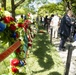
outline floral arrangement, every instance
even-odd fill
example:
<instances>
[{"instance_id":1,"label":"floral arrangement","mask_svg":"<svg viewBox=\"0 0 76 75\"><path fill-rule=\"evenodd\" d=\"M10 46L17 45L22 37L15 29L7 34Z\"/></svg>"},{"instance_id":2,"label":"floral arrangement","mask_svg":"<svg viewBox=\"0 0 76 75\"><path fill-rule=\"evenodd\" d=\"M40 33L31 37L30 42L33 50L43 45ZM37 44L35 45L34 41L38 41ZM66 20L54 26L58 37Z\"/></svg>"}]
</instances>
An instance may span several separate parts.
<instances>
[{"instance_id":1,"label":"floral arrangement","mask_svg":"<svg viewBox=\"0 0 76 75\"><path fill-rule=\"evenodd\" d=\"M2 10L4 9L0 9L0 41L1 39L2 43L6 43L5 44L9 42L10 44L8 45L11 45L15 40L19 38L19 33L18 33L16 24L13 17L9 15L11 14L7 11Z\"/></svg>"},{"instance_id":2,"label":"floral arrangement","mask_svg":"<svg viewBox=\"0 0 76 75\"><path fill-rule=\"evenodd\" d=\"M9 45L9 46L13 44L15 41L20 39L21 40L21 44L22 44L17 50L10 55L10 59L12 60L10 60L9 75L19 74L21 71L20 72L20 67L24 67L26 63L25 58L26 58L26 54L28 54L28 48L31 47L32 47L33 35L33 27L32 29L30 20L26 20L24 21L21 19L17 22L16 23L14 19L8 11L4 11L1 7L0 9L0 40L3 45L8 43Z\"/></svg>"}]
</instances>

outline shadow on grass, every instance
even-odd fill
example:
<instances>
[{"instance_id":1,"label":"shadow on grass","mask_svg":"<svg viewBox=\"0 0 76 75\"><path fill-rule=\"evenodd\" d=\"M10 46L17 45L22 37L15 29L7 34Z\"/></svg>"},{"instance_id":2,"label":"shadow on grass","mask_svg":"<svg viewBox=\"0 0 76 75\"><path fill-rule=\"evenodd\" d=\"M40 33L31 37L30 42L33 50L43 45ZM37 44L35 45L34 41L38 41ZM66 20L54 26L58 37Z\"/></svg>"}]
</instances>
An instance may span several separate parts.
<instances>
[{"instance_id":1,"label":"shadow on grass","mask_svg":"<svg viewBox=\"0 0 76 75\"><path fill-rule=\"evenodd\" d=\"M51 72L51 73L47 75L62 75L60 73L56 72Z\"/></svg>"},{"instance_id":2,"label":"shadow on grass","mask_svg":"<svg viewBox=\"0 0 76 75\"><path fill-rule=\"evenodd\" d=\"M47 52L50 52L51 54L50 50L51 52L49 45L50 45L50 41L48 39L47 33L39 33L36 38L38 40L35 40L35 44L36 43L33 47L37 47L35 51L33 53L36 57L37 55L39 65L44 69L42 70L33 72L36 73L41 72L51 69L53 67L54 63L51 55L47 54Z\"/></svg>"}]
</instances>

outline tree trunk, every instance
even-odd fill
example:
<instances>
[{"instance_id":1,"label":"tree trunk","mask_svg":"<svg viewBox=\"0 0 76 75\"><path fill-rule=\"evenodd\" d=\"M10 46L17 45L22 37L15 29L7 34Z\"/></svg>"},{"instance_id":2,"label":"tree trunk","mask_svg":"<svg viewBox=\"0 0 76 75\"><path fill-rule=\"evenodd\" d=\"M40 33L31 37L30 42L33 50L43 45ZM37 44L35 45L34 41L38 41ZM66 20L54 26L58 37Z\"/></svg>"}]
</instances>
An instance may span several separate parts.
<instances>
[{"instance_id":1,"label":"tree trunk","mask_svg":"<svg viewBox=\"0 0 76 75\"><path fill-rule=\"evenodd\" d=\"M25 1L26 0L21 0L17 3L15 5L14 0L11 0L11 4L12 8L11 6L12 10L12 15L14 18L15 20L15 10L19 5Z\"/></svg>"},{"instance_id":2,"label":"tree trunk","mask_svg":"<svg viewBox=\"0 0 76 75\"><path fill-rule=\"evenodd\" d=\"M15 4L15 9L22 3L26 0L20 0L19 2Z\"/></svg>"},{"instance_id":3,"label":"tree trunk","mask_svg":"<svg viewBox=\"0 0 76 75\"><path fill-rule=\"evenodd\" d=\"M73 9L72 8L72 6L71 1L66 0L62 0L64 1L64 7L65 11Z\"/></svg>"},{"instance_id":4,"label":"tree trunk","mask_svg":"<svg viewBox=\"0 0 76 75\"><path fill-rule=\"evenodd\" d=\"M14 0L11 0L11 4L12 8L11 6L12 10L12 15L15 20L15 11Z\"/></svg>"},{"instance_id":5,"label":"tree trunk","mask_svg":"<svg viewBox=\"0 0 76 75\"><path fill-rule=\"evenodd\" d=\"M5 8L3 9L6 10L6 0L2 0L1 7Z\"/></svg>"},{"instance_id":6,"label":"tree trunk","mask_svg":"<svg viewBox=\"0 0 76 75\"><path fill-rule=\"evenodd\" d=\"M72 5L70 0L68 3L67 1L67 6L70 11L72 9Z\"/></svg>"}]
</instances>

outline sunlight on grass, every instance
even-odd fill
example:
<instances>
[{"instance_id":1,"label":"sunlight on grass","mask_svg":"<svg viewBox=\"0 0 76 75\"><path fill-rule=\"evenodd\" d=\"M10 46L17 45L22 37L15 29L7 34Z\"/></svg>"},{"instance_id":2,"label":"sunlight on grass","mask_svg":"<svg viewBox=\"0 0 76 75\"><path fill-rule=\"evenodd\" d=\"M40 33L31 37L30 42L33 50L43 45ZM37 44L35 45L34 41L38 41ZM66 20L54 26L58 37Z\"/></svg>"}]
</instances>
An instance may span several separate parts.
<instances>
[{"instance_id":1,"label":"sunlight on grass","mask_svg":"<svg viewBox=\"0 0 76 75\"><path fill-rule=\"evenodd\" d=\"M55 48L55 47L50 44L49 37L47 33L48 32L44 33L38 33L33 42L32 54L30 54L28 59L27 59L30 70L29 68L30 71L31 69L31 75L63 75L64 71L64 66L61 59L58 54L58 53ZM26 74L29 75L30 75L30 74Z\"/></svg>"}]
</instances>

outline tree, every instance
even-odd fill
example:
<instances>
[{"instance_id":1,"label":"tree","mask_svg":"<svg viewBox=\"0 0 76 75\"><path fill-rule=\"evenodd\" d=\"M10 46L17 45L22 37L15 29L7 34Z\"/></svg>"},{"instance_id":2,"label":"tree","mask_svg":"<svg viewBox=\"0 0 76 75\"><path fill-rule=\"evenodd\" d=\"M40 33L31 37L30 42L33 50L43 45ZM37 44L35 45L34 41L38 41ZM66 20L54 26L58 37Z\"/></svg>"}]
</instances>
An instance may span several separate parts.
<instances>
[{"instance_id":1,"label":"tree","mask_svg":"<svg viewBox=\"0 0 76 75\"><path fill-rule=\"evenodd\" d=\"M76 16L76 0L71 0L72 8L73 11Z\"/></svg>"},{"instance_id":2,"label":"tree","mask_svg":"<svg viewBox=\"0 0 76 75\"><path fill-rule=\"evenodd\" d=\"M1 2L1 6L4 7L5 11L6 9L6 0L2 0Z\"/></svg>"},{"instance_id":3,"label":"tree","mask_svg":"<svg viewBox=\"0 0 76 75\"><path fill-rule=\"evenodd\" d=\"M12 10L12 15L15 19L15 10L19 5L25 1L26 0L21 0L19 1L15 4L14 0L11 0Z\"/></svg>"},{"instance_id":4,"label":"tree","mask_svg":"<svg viewBox=\"0 0 76 75\"><path fill-rule=\"evenodd\" d=\"M70 10L72 9L71 0L63 0L64 4L65 11Z\"/></svg>"},{"instance_id":5,"label":"tree","mask_svg":"<svg viewBox=\"0 0 76 75\"><path fill-rule=\"evenodd\" d=\"M16 5L14 0L11 0L11 4L12 12L11 10L12 14L12 15L15 19L15 11L18 6L26 0L15 0L17 1ZM6 0L1 0L1 5L4 9L5 11L6 9ZM10 0L9 0L9 1L10 1Z\"/></svg>"},{"instance_id":6,"label":"tree","mask_svg":"<svg viewBox=\"0 0 76 75\"><path fill-rule=\"evenodd\" d=\"M48 14L49 15L59 13L57 14L63 15L64 14L63 11L64 13L64 8L63 3L56 4L52 3L44 5L43 6L39 8L38 13L40 16L44 16Z\"/></svg>"},{"instance_id":7,"label":"tree","mask_svg":"<svg viewBox=\"0 0 76 75\"><path fill-rule=\"evenodd\" d=\"M63 0L65 8L65 11L69 10L69 9L75 12L73 13L76 14L76 0Z\"/></svg>"}]
</instances>

